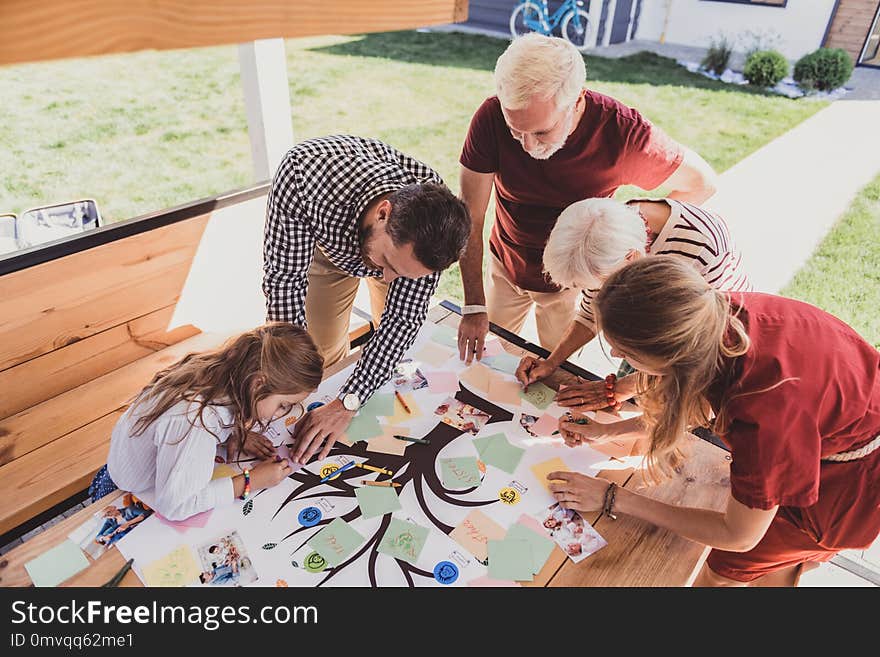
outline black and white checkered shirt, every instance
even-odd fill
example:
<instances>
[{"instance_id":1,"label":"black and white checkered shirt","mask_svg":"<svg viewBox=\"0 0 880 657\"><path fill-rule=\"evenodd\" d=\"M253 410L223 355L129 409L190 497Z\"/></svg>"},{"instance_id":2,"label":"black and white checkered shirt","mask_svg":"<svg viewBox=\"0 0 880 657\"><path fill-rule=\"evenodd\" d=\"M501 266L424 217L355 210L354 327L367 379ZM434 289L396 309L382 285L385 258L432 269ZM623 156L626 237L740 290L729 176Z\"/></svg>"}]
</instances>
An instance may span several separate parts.
<instances>
[{"instance_id":1,"label":"black and white checkered shirt","mask_svg":"<svg viewBox=\"0 0 880 657\"><path fill-rule=\"evenodd\" d=\"M383 272L365 267L359 237L359 220L366 206L376 197L414 183L425 182L444 183L439 175L428 166L377 140L352 136L339 135L305 140L289 151L276 172L269 195L264 236L264 268L263 290L267 300L267 320L286 321L306 327L305 300L308 284L308 272L316 246L338 267L352 276L381 278ZM439 280L439 272L419 279L396 278L390 285L380 325L340 393L355 392L363 403L390 378L397 363L414 341L427 316L428 304Z\"/></svg>"}]
</instances>

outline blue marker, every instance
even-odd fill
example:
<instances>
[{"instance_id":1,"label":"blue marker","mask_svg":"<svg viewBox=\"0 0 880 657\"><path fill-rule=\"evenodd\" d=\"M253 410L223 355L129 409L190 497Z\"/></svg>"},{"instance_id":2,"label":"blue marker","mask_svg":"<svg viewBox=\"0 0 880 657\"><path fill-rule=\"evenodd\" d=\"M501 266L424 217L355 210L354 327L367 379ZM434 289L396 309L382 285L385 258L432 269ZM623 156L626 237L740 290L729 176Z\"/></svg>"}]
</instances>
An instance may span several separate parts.
<instances>
[{"instance_id":1,"label":"blue marker","mask_svg":"<svg viewBox=\"0 0 880 657\"><path fill-rule=\"evenodd\" d=\"M320 480L319 483L323 483L338 476L341 473L355 466L357 462L351 461L344 465L340 468L332 472Z\"/></svg>"}]
</instances>

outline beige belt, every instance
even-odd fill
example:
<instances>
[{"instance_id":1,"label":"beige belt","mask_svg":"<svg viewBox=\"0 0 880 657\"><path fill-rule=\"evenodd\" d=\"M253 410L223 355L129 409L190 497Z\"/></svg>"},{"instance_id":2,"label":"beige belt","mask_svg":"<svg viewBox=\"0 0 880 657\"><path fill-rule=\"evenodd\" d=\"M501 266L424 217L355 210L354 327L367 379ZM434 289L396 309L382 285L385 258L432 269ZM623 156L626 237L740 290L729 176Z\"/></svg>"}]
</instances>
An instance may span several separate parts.
<instances>
[{"instance_id":1,"label":"beige belt","mask_svg":"<svg viewBox=\"0 0 880 657\"><path fill-rule=\"evenodd\" d=\"M858 449L852 451L839 453L826 456L821 458L821 461L842 462L857 460L867 455L880 448L880 434L870 442Z\"/></svg>"}]
</instances>

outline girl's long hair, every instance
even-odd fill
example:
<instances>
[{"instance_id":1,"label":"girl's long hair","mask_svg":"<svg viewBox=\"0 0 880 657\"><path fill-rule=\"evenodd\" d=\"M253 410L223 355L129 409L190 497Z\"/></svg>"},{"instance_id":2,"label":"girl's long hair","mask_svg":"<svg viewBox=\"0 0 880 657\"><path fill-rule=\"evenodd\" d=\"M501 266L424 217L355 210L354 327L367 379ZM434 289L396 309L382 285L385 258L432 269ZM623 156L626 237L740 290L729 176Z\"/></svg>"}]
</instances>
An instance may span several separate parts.
<instances>
[{"instance_id":1,"label":"girl's long hair","mask_svg":"<svg viewBox=\"0 0 880 657\"><path fill-rule=\"evenodd\" d=\"M709 425L711 412L706 396L711 385L725 373L725 360L746 354L751 343L742 322L732 311L728 296L712 288L697 271L674 256L649 256L628 264L608 278L597 295L595 304L600 328L619 350L659 371L662 375L639 374L639 403L643 411L643 421L650 437L650 445L647 457L648 472L656 479L670 474L681 459L679 442L691 427Z\"/></svg>"},{"instance_id":2,"label":"girl's long hair","mask_svg":"<svg viewBox=\"0 0 880 657\"><path fill-rule=\"evenodd\" d=\"M160 416L181 401L197 403L197 419L204 427L203 413L207 406L226 406L232 412L232 429L242 440L249 430L260 423L256 408L257 403L273 394L296 394L310 392L320 384L323 373L323 360L310 336L301 328L288 323L277 322L260 326L229 340L218 349L189 355L158 373L136 398L134 405L147 409L134 424L134 435L140 435Z\"/></svg>"}]
</instances>

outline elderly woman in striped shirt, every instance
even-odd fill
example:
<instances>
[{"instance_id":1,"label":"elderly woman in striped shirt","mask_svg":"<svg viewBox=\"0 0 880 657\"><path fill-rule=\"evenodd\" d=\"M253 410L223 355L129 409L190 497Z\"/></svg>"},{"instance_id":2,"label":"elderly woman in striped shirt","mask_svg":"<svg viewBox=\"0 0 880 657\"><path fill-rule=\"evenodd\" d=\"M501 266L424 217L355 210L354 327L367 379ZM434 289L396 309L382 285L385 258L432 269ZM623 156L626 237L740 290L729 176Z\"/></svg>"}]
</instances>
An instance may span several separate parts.
<instances>
[{"instance_id":1,"label":"elderly woman in striped shirt","mask_svg":"<svg viewBox=\"0 0 880 657\"><path fill-rule=\"evenodd\" d=\"M693 204L672 199L632 200L626 203L606 198L592 198L573 203L562 212L548 240L543 257L545 273L558 285L582 290L574 320L560 342L547 359L523 358L515 374L524 387L547 377L572 354L592 340L597 334L592 301L606 279L619 268L642 257L656 255L673 255L692 265L713 288L723 291L752 291L752 286L724 219ZM617 408L622 400L631 398L636 392L636 378L625 362L617 374L609 374L604 381L582 383L559 390L556 400L558 404L579 413L608 407Z\"/></svg>"}]
</instances>

